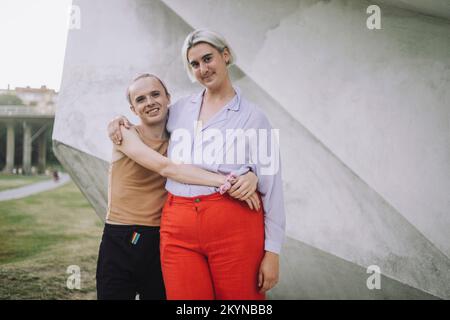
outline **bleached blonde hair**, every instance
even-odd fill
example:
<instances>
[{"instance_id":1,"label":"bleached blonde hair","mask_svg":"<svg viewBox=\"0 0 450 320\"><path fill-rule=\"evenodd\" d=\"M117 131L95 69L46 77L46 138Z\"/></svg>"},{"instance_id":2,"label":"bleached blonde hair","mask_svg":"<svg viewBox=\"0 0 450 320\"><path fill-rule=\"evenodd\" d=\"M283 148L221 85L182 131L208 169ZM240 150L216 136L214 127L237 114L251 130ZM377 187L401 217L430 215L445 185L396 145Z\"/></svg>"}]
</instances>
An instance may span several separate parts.
<instances>
[{"instance_id":1,"label":"bleached blonde hair","mask_svg":"<svg viewBox=\"0 0 450 320\"><path fill-rule=\"evenodd\" d=\"M227 48L230 55L230 58L226 66L230 66L235 63L236 59L234 52L228 43L223 36L215 32L209 30L199 29L192 32L187 36L182 47L181 53L184 66L187 73L192 82L196 81L193 71L188 59L188 51L198 43L206 43L214 47L221 53Z\"/></svg>"}]
</instances>

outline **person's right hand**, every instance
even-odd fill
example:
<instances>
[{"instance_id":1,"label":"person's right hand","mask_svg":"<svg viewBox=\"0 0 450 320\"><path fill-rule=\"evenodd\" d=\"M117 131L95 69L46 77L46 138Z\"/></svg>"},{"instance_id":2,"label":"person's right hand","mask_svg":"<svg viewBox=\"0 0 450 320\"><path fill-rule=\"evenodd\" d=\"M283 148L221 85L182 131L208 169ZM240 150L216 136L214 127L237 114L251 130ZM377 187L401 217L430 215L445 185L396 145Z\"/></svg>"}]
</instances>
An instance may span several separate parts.
<instances>
[{"instance_id":1,"label":"person's right hand","mask_svg":"<svg viewBox=\"0 0 450 320\"><path fill-rule=\"evenodd\" d=\"M122 125L126 128L128 129L132 127L133 126L125 116L118 116L109 122L108 127L108 135L114 144L120 145L122 141L122 135L120 130L120 126Z\"/></svg>"}]
</instances>

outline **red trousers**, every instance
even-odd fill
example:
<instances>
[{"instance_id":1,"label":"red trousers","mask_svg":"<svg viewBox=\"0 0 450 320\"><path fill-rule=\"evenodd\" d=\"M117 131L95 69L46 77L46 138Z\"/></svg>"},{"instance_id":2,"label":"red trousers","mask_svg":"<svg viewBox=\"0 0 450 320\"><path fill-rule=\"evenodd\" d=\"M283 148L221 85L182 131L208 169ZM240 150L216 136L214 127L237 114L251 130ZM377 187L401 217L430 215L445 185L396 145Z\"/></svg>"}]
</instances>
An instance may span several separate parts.
<instances>
[{"instance_id":1,"label":"red trousers","mask_svg":"<svg viewBox=\"0 0 450 320\"><path fill-rule=\"evenodd\" d=\"M266 295L259 293L257 284L259 267L264 254L264 216L262 207L259 211L251 210L246 203L218 193L205 196L191 197L183 197L175 196L169 193L167 200L163 209L160 232L161 241L160 246L162 271L168 300L264 300Z\"/></svg>"}]
</instances>

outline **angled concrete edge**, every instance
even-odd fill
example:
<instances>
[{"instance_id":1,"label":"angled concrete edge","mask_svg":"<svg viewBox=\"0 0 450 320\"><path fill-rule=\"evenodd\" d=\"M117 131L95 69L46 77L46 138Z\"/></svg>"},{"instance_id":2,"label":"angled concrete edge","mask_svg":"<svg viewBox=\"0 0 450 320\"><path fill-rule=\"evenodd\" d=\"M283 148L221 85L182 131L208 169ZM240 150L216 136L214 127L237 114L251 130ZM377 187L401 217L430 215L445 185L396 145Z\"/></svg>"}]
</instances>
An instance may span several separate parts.
<instances>
[{"instance_id":1,"label":"angled concrete edge","mask_svg":"<svg viewBox=\"0 0 450 320\"><path fill-rule=\"evenodd\" d=\"M53 151L57 158L70 175L72 179L93 207L99 217L104 220L106 215L107 205L108 163L105 161L66 145L56 140L53 140Z\"/></svg>"},{"instance_id":2,"label":"angled concrete edge","mask_svg":"<svg viewBox=\"0 0 450 320\"><path fill-rule=\"evenodd\" d=\"M267 295L271 299L351 299L372 300L393 299L397 300L410 299L426 300L439 298L427 292L417 289L383 274L381 269L380 289L368 289L367 282L372 273L368 273L366 269L356 264L288 237L284 246L280 261L280 283Z\"/></svg>"}]
</instances>

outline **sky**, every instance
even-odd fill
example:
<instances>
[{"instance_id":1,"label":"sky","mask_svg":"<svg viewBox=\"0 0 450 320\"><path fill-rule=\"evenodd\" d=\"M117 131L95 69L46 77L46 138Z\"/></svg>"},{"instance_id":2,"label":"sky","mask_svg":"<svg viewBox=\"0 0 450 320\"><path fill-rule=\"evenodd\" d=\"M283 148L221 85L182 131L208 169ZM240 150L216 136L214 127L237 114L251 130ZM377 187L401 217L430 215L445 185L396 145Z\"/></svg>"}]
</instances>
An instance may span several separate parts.
<instances>
[{"instance_id":1,"label":"sky","mask_svg":"<svg viewBox=\"0 0 450 320\"><path fill-rule=\"evenodd\" d=\"M43 85L59 91L61 81L71 4L72 0L0 0L0 89L6 89L9 83L11 88L27 86L36 87Z\"/></svg>"}]
</instances>

